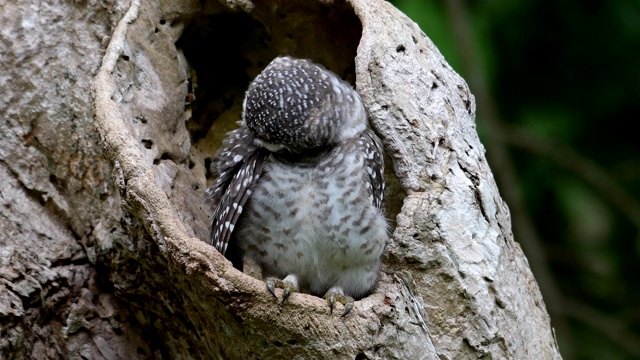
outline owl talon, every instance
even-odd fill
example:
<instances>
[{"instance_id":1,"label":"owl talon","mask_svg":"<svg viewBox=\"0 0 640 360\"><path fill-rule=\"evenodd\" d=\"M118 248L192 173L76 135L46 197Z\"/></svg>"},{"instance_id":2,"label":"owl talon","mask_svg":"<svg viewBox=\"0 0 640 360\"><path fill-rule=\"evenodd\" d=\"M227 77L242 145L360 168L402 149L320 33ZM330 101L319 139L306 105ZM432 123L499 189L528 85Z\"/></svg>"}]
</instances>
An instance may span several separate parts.
<instances>
[{"instance_id":1,"label":"owl talon","mask_svg":"<svg viewBox=\"0 0 640 360\"><path fill-rule=\"evenodd\" d=\"M267 286L268 291L272 294L274 298L277 298L276 293L275 295L274 285L276 281L278 281L277 279L273 278L269 278L265 281Z\"/></svg>"},{"instance_id":2,"label":"owl talon","mask_svg":"<svg viewBox=\"0 0 640 360\"><path fill-rule=\"evenodd\" d=\"M289 288L285 286L282 300L281 304L285 304L284 303L289 296L290 296L291 292Z\"/></svg>"},{"instance_id":3,"label":"owl talon","mask_svg":"<svg viewBox=\"0 0 640 360\"><path fill-rule=\"evenodd\" d=\"M275 288L280 288L284 290L282 300L282 304L286 301L293 292L298 292L299 290L297 283L297 279L294 275L289 275L283 280L278 279L273 277L270 277L265 280L267 286L267 290L277 299L277 295L275 293Z\"/></svg>"},{"instance_id":4,"label":"owl talon","mask_svg":"<svg viewBox=\"0 0 640 360\"><path fill-rule=\"evenodd\" d=\"M324 297L327 301L329 305L330 309L330 313L333 314L333 310L335 306L336 301L341 303L346 307L341 317L345 317L353 309L355 300L352 297L344 295L341 289L337 288L332 288L326 293Z\"/></svg>"},{"instance_id":5,"label":"owl talon","mask_svg":"<svg viewBox=\"0 0 640 360\"><path fill-rule=\"evenodd\" d=\"M330 313L333 314L333 311L335 303L335 294L332 293L329 297L328 300L330 309Z\"/></svg>"},{"instance_id":6,"label":"owl talon","mask_svg":"<svg viewBox=\"0 0 640 360\"><path fill-rule=\"evenodd\" d=\"M345 305L345 309L341 317L345 317L352 309L354 305L354 299L350 297L349 296L347 302Z\"/></svg>"}]
</instances>

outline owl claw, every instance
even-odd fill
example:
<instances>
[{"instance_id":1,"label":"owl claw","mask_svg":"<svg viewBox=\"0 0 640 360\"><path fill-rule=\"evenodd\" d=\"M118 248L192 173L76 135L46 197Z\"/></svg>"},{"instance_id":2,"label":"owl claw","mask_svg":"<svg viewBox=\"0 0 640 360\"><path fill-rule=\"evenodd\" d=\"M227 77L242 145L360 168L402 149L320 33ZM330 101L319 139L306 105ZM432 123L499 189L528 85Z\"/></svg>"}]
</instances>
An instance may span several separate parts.
<instances>
[{"instance_id":1,"label":"owl claw","mask_svg":"<svg viewBox=\"0 0 640 360\"><path fill-rule=\"evenodd\" d=\"M275 288L280 288L284 290L282 300L282 304L286 301L293 292L298 292L299 290L297 283L297 280L294 276L290 275L283 280L278 279L273 277L270 277L265 280L267 286L267 290L276 298L278 297L275 293Z\"/></svg>"},{"instance_id":2,"label":"owl claw","mask_svg":"<svg viewBox=\"0 0 640 360\"><path fill-rule=\"evenodd\" d=\"M333 314L333 310L335 306L336 301L341 303L346 307L341 317L345 317L353 308L355 300L352 297L344 295L341 289L336 289L332 288L326 293L324 297L327 301L329 305L330 309L330 313Z\"/></svg>"},{"instance_id":3,"label":"owl claw","mask_svg":"<svg viewBox=\"0 0 640 360\"><path fill-rule=\"evenodd\" d=\"M268 291L272 294L274 298L278 298L277 297L274 290L274 283L279 280L273 278L269 278L265 281L267 286Z\"/></svg>"},{"instance_id":4,"label":"owl claw","mask_svg":"<svg viewBox=\"0 0 640 360\"><path fill-rule=\"evenodd\" d=\"M333 310L335 303L335 294L331 294L328 299L330 309L330 313L333 314Z\"/></svg>"},{"instance_id":5,"label":"owl claw","mask_svg":"<svg viewBox=\"0 0 640 360\"><path fill-rule=\"evenodd\" d=\"M354 299L350 297L349 296L347 302L345 305L345 309L341 317L345 317L352 309L354 305Z\"/></svg>"},{"instance_id":6,"label":"owl claw","mask_svg":"<svg viewBox=\"0 0 640 360\"><path fill-rule=\"evenodd\" d=\"M289 287L285 285L284 290L283 296L281 304L285 304L284 303L289 296L290 296L291 292L290 287Z\"/></svg>"}]
</instances>

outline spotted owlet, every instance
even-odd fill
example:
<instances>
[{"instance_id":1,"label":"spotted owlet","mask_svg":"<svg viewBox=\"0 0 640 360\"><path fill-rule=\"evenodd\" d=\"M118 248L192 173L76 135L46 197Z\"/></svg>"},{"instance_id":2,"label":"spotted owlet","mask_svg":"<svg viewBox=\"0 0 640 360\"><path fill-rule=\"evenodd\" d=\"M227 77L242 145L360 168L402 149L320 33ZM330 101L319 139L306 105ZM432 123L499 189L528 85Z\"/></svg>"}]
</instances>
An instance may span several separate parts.
<instances>
[{"instance_id":1,"label":"spotted owlet","mask_svg":"<svg viewBox=\"0 0 640 360\"><path fill-rule=\"evenodd\" d=\"M345 304L344 316L351 310L354 301L371 293L377 282L381 255L388 239L388 229L383 210L384 190L383 165L383 151L380 140L368 126L366 112L360 97L350 85L325 68L309 61L287 57L278 57L271 62L249 86L243 105L243 113L239 128L229 133L211 166L218 177L205 194L214 210L211 232L211 243L238 268L242 269L243 256L251 258L260 266L269 291L275 296L274 287L284 288L283 303L291 292L303 291L326 298L332 312L336 301Z\"/></svg>"}]
</instances>

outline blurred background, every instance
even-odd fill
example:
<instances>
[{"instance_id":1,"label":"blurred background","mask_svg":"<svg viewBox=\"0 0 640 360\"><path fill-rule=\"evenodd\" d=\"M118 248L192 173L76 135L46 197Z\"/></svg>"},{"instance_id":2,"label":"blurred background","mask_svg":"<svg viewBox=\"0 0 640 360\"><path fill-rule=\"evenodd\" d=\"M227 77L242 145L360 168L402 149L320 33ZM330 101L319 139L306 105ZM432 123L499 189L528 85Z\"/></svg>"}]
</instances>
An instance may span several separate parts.
<instances>
[{"instance_id":1,"label":"blurred background","mask_svg":"<svg viewBox=\"0 0 640 360\"><path fill-rule=\"evenodd\" d=\"M454 69L465 78L476 98L478 130L502 196L510 207L515 237L525 252L543 294L564 359L640 359L640 137L635 127L640 120L640 0L581 1L577 0L393 0L393 4L414 20L433 41Z\"/></svg>"}]
</instances>

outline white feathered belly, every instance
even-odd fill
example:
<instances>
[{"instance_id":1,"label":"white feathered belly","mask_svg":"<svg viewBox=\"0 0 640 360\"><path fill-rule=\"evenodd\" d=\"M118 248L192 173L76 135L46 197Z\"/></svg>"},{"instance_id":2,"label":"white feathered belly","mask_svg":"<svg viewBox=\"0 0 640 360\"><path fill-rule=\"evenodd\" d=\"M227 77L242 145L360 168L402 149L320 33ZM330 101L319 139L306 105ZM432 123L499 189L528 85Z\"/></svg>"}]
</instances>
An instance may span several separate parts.
<instances>
[{"instance_id":1,"label":"white feathered belly","mask_svg":"<svg viewBox=\"0 0 640 360\"><path fill-rule=\"evenodd\" d=\"M265 169L265 175L257 184L243 214L241 227L236 236L246 255L261 265L263 276L275 276L282 278L290 274L296 275L303 289L320 296L333 286L340 286L346 294L357 298L369 292L377 281L380 259L387 237L387 226L382 212L374 206L365 186L362 171L354 171L349 174L335 172L328 168L298 168L288 164L271 163Z\"/></svg>"}]
</instances>

